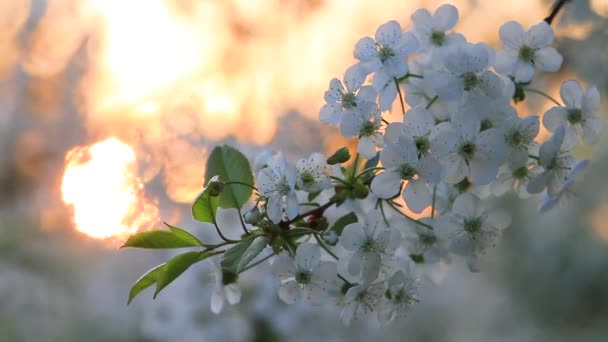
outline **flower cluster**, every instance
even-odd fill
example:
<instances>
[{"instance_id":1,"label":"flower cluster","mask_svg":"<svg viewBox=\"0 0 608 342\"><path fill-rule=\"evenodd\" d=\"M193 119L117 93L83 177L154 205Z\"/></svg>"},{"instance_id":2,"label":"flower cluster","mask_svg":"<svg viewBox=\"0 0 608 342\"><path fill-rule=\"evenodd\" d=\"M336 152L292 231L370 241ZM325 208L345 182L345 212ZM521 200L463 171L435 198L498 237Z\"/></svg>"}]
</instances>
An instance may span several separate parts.
<instances>
[{"instance_id":1,"label":"flower cluster","mask_svg":"<svg viewBox=\"0 0 608 342\"><path fill-rule=\"evenodd\" d=\"M499 30L502 47L497 51L485 43L473 43L453 30L459 20L457 8L445 4L432 13L421 8L411 15L412 27L406 30L395 20L380 25L373 37L360 38L354 49L355 64L347 68L342 78L331 79L319 117L322 123L339 126L342 136L356 140L357 152L353 163L348 149L342 148L328 158L317 152L292 164L281 154L264 153L257 158L252 173L245 158L226 147L220 148L221 159L214 159L215 151L207 164L217 173L208 175L207 185L192 208L195 219L214 224L224 242L214 245L201 244L207 257L222 253L213 311L221 310L225 296L231 304L239 300L234 285L240 273L272 257L279 298L290 305L301 300L316 305L332 303L341 308L341 317L345 324L373 312L381 323L388 323L405 314L418 299L420 265L447 262L462 257L473 271L479 269L479 258L493 245L512 221L506 211L488 206L489 199L512 193L528 201L537 200L541 211L549 210L571 193L575 178L589 165L588 160L577 160L569 153L578 143L597 143L603 127L599 114L599 94L595 86L584 90L577 81L565 81L559 90L563 104L530 85L538 72L557 72L563 59L553 45L554 33L547 21L532 26L527 32L517 21L506 22ZM218 207L242 209L254 193L256 202L240 217L244 234L238 241L223 237L214 215ZM532 94L544 96L557 104L541 116L518 113L513 105ZM340 206L347 208L354 201L366 201L372 209L366 212L353 211L335 220L328 209ZM383 114L397 109L402 114L397 122L388 122ZM541 123L551 134L550 138L540 138ZM171 232L184 241L183 231L173 227ZM214 166L220 160L227 165Z\"/></svg>"}]
</instances>

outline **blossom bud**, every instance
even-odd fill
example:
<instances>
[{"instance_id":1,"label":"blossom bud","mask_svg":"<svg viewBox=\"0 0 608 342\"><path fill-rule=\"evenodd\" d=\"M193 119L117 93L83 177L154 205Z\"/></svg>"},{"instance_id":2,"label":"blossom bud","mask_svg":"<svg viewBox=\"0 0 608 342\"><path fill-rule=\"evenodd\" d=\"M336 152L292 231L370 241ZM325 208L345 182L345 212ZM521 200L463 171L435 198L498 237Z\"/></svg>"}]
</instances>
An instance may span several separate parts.
<instances>
[{"instance_id":1,"label":"blossom bud","mask_svg":"<svg viewBox=\"0 0 608 342\"><path fill-rule=\"evenodd\" d=\"M225 187L225 183L221 181L219 176L213 176L209 181L207 185L207 189L209 189L209 194L211 197L215 197L219 196L224 189Z\"/></svg>"},{"instance_id":2,"label":"blossom bud","mask_svg":"<svg viewBox=\"0 0 608 342\"><path fill-rule=\"evenodd\" d=\"M331 230L323 233L322 236L324 242L331 246L335 246L338 243L339 239L338 235L332 230Z\"/></svg>"},{"instance_id":3,"label":"blossom bud","mask_svg":"<svg viewBox=\"0 0 608 342\"><path fill-rule=\"evenodd\" d=\"M259 221L261 217L259 208L257 207L258 206L254 207L248 211L243 215L244 221L249 224L255 224Z\"/></svg>"},{"instance_id":4,"label":"blossom bud","mask_svg":"<svg viewBox=\"0 0 608 342\"><path fill-rule=\"evenodd\" d=\"M340 164L345 162L349 160L351 156L348 148L347 147L343 147L338 150L331 156L327 159L327 164L331 165Z\"/></svg>"},{"instance_id":5,"label":"blossom bud","mask_svg":"<svg viewBox=\"0 0 608 342\"><path fill-rule=\"evenodd\" d=\"M352 190L352 194L355 198L359 199L363 199L367 197L369 195L369 191L368 187L362 184L357 182L358 183L355 183Z\"/></svg>"}]
</instances>

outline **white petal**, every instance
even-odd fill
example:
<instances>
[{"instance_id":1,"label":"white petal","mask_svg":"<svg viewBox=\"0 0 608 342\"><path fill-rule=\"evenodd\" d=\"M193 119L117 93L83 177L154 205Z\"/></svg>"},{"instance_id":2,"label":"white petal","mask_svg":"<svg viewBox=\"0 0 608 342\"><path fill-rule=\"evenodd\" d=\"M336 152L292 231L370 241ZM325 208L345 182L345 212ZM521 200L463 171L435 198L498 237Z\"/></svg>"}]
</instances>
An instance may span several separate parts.
<instances>
[{"instance_id":1,"label":"white petal","mask_svg":"<svg viewBox=\"0 0 608 342\"><path fill-rule=\"evenodd\" d=\"M279 223L281 221L282 217L282 205L281 196L276 195L272 195L268 197L268 201L266 205L267 216L269 217L271 221L275 223Z\"/></svg>"},{"instance_id":2,"label":"white petal","mask_svg":"<svg viewBox=\"0 0 608 342\"><path fill-rule=\"evenodd\" d=\"M293 277L297 269L294 260L290 256L285 253L283 253L277 256L272 265L272 269L273 275L277 276L278 278L282 280Z\"/></svg>"},{"instance_id":3,"label":"white petal","mask_svg":"<svg viewBox=\"0 0 608 342\"><path fill-rule=\"evenodd\" d=\"M316 272L312 276L312 280L318 284L326 290L330 287L336 285L337 277L337 266L334 262L323 261L319 266Z\"/></svg>"},{"instance_id":4,"label":"white petal","mask_svg":"<svg viewBox=\"0 0 608 342\"><path fill-rule=\"evenodd\" d=\"M590 86L587 91L583 94L582 103L582 109L584 113L588 115L597 113L599 111L600 103L600 95L598 89L594 86Z\"/></svg>"},{"instance_id":5,"label":"white petal","mask_svg":"<svg viewBox=\"0 0 608 342\"><path fill-rule=\"evenodd\" d=\"M507 75L512 75L514 72L517 64L518 58L517 52L512 50L499 50L496 54L496 58L494 66L496 71L502 74Z\"/></svg>"},{"instance_id":6,"label":"white petal","mask_svg":"<svg viewBox=\"0 0 608 342\"><path fill-rule=\"evenodd\" d=\"M440 157L453 151L458 141L458 137L456 132L450 122L443 122L438 125L434 126L430 134L429 139L431 143L431 150L434 156Z\"/></svg>"},{"instance_id":7,"label":"white petal","mask_svg":"<svg viewBox=\"0 0 608 342\"><path fill-rule=\"evenodd\" d=\"M360 88L365 80L365 73L362 68L359 64L356 64L351 66L345 71L344 80L346 86L349 92L354 92Z\"/></svg>"},{"instance_id":8,"label":"white petal","mask_svg":"<svg viewBox=\"0 0 608 342\"><path fill-rule=\"evenodd\" d=\"M422 29L425 31L430 31L432 27L431 28L432 22L432 17L429 11L425 9L421 8L415 11L411 16L412 21L416 29Z\"/></svg>"},{"instance_id":9,"label":"white petal","mask_svg":"<svg viewBox=\"0 0 608 342\"><path fill-rule=\"evenodd\" d=\"M362 61L369 61L373 59L378 59L378 52L376 46L376 42L371 37L365 37L360 39L357 43L355 47L354 53L354 57Z\"/></svg>"},{"instance_id":10,"label":"white petal","mask_svg":"<svg viewBox=\"0 0 608 342\"><path fill-rule=\"evenodd\" d=\"M435 121L433 115L427 110L423 107L419 106L420 107L415 107L407 111L405 116L404 121L406 132L415 137L423 136L428 133L434 125Z\"/></svg>"},{"instance_id":11,"label":"white petal","mask_svg":"<svg viewBox=\"0 0 608 342\"><path fill-rule=\"evenodd\" d=\"M473 159L470 163L470 175L472 182L476 185L482 186L489 184L495 180L498 170L498 163L492 160L487 160Z\"/></svg>"},{"instance_id":12,"label":"white petal","mask_svg":"<svg viewBox=\"0 0 608 342\"><path fill-rule=\"evenodd\" d=\"M314 244L305 242L299 245L296 251L296 263L299 269L311 271L319 265L320 261L321 254L319 246Z\"/></svg>"},{"instance_id":13,"label":"white petal","mask_svg":"<svg viewBox=\"0 0 608 342\"><path fill-rule=\"evenodd\" d=\"M278 291L279 298L288 304L294 304L297 300L299 296L300 292L300 287L298 283L294 280L288 281L280 285Z\"/></svg>"},{"instance_id":14,"label":"white petal","mask_svg":"<svg viewBox=\"0 0 608 342\"><path fill-rule=\"evenodd\" d=\"M561 66L563 61L563 57L554 48L550 47L546 47L539 50L535 52L534 59L535 66L536 66L541 70L548 72L555 72L559 70Z\"/></svg>"},{"instance_id":15,"label":"white petal","mask_svg":"<svg viewBox=\"0 0 608 342\"><path fill-rule=\"evenodd\" d=\"M529 193L534 194L542 192L547 186L549 179L548 175L547 173L543 173L533 178L529 181L526 189Z\"/></svg>"},{"instance_id":16,"label":"white petal","mask_svg":"<svg viewBox=\"0 0 608 342\"><path fill-rule=\"evenodd\" d=\"M239 285L235 283L234 283L224 286L224 290L226 295L226 298L229 304L234 305L239 303L242 295L241 289Z\"/></svg>"},{"instance_id":17,"label":"white petal","mask_svg":"<svg viewBox=\"0 0 608 342\"><path fill-rule=\"evenodd\" d=\"M603 128L603 120L600 118L595 116L587 119L582 127L582 132L585 143L590 144L594 144L598 142L602 132Z\"/></svg>"},{"instance_id":18,"label":"white petal","mask_svg":"<svg viewBox=\"0 0 608 342\"><path fill-rule=\"evenodd\" d=\"M398 93L397 86L392 82L388 82L379 92L379 96L378 101L379 109L383 111L390 110L395 99ZM406 74L406 71L402 72Z\"/></svg>"},{"instance_id":19,"label":"white petal","mask_svg":"<svg viewBox=\"0 0 608 342\"><path fill-rule=\"evenodd\" d=\"M525 83L531 81L534 75L534 67L530 64L522 61L518 61L514 70L515 81ZM541 68L541 70L545 70L543 69Z\"/></svg>"},{"instance_id":20,"label":"white petal","mask_svg":"<svg viewBox=\"0 0 608 342\"><path fill-rule=\"evenodd\" d=\"M559 125L554 131L554 133L552 137L544 143L541 146L539 150L539 161L540 165L545 166L550 165L552 161L559 152L561 148L564 138L565 134L565 130L564 125Z\"/></svg>"},{"instance_id":21,"label":"white petal","mask_svg":"<svg viewBox=\"0 0 608 342\"><path fill-rule=\"evenodd\" d=\"M534 49L538 49L543 48L548 46L552 43L554 38L552 27L543 21L534 25L530 28L526 34L526 42L528 46Z\"/></svg>"},{"instance_id":22,"label":"white petal","mask_svg":"<svg viewBox=\"0 0 608 342\"><path fill-rule=\"evenodd\" d=\"M524 30L521 24L515 21L509 21L502 25L499 30L499 35L503 45L515 50L517 50L523 45L524 41Z\"/></svg>"},{"instance_id":23,"label":"white petal","mask_svg":"<svg viewBox=\"0 0 608 342\"><path fill-rule=\"evenodd\" d=\"M478 215L481 203L479 198L475 195L471 193L463 193L456 198L452 207L454 213L458 213L465 217L475 217Z\"/></svg>"},{"instance_id":24,"label":"white petal","mask_svg":"<svg viewBox=\"0 0 608 342\"><path fill-rule=\"evenodd\" d=\"M286 210L287 218L291 220L297 216L299 212L299 205L297 197L295 191L291 191L287 196L287 203Z\"/></svg>"},{"instance_id":25,"label":"white petal","mask_svg":"<svg viewBox=\"0 0 608 342\"><path fill-rule=\"evenodd\" d=\"M372 137L368 136L365 136L360 138L358 143L357 152L363 157L367 159L369 159L373 158L376 154L376 147L377 147Z\"/></svg>"},{"instance_id":26,"label":"white petal","mask_svg":"<svg viewBox=\"0 0 608 342\"><path fill-rule=\"evenodd\" d=\"M341 81L336 78L332 78L334 79L331 79L329 84L329 88L324 94L324 99L329 103L336 103L337 100L341 98L341 97L344 92L344 88Z\"/></svg>"},{"instance_id":27,"label":"white petal","mask_svg":"<svg viewBox=\"0 0 608 342\"><path fill-rule=\"evenodd\" d=\"M560 87L560 95L567 107L572 108L581 108L582 102L583 93L581 88L577 81L569 80L562 83Z\"/></svg>"},{"instance_id":28,"label":"white petal","mask_svg":"<svg viewBox=\"0 0 608 342\"><path fill-rule=\"evenodd\" d=\"M394 51L398 58L401 58L414 52L419 48L419 43L415 35L409 32L403 32L400 39L396 43L394 47Z\"/></svg>"},{"instance_id":29,"label":"white petal","mask_svg":"<svg viewBox=\"0 0 608 342\"><path fill-rule=\"evenodd\" d=\"M222 311L224 304L224 293L223 289L221 285L217 285L219 286L215 286L211 295L211 310L214 314L218 314Z\"/></svg>"},{"instance_id":30,"label":"white petal","mask_svg":"<svg viewBox=\"0 0 608 342\"><path fill-rule=\"evenodd\" d=\"M386 171L374 177L371 184L371 190L377 197L386 199L391 198L398 194L400 189L401 182L401 178L398 172L391 171Z\"/></svg>"},{"instance_id":31,"label":"white petal","mask_svg":"<svg viewBox=\"0 0 608 342\"><path fill-rule=\"evenodd\" d=\"M313 282L302 286L302 295L305 300L309 303L313 305L318 305L322 303L324 298L326 297L326 293L322 287L317 284Z\"/></svg>"},{"instance_id":32,"label":"white petal","mask_svg":"<svg viewBox=\"0 0 608 342\"><path fill-rule=\"evenodd\" d=\"M362 224L357 222L358 223L353 223L346 226L343 231L340 238L340 242L344 249L351 251L355 251L360 248L365 238Z\"/></svg>"},{"instance_id":33,"label":"white petal","mask_svg":"<svg viewBox=\"0 0 608 342\"><path fill-rule=\"evenodd\" d=\"M454 75L440 71L431 71L425 76L430 84L437 93L440 98L446 101L454 101L459 100L462 96L464 92L464 82L462 78L454 76Z\"/></svg>"},{"instance_id":34,"label":"white petal","mask_svg":"<svg viewBox=\"0 0 608 342\"><path fill-rule=\"evenodd\" d=\"M404 129L405 129L405 125L403 123L399 122L391 122L386 128L384 138L385 136L385 141L386 141L390 144L396 144L400 136L405 134Z\"/></svg>"},{"instance_id":35,"label":"white petal","mask_svg":"<svg viewBox=\"0 0 608 342\"><path fill-rule=\"evenodd\" d=\"M425 182L421 181L410 181L406 186L403 193L403 197L409 209L416 213L420 213L427 207L431 204L432 197L430 192Z\"/></svg>"},{"instance_id":36,"label":"white petal","mask_svg":"<svg viewBox=\"0 0 608 342\"><path fill-rule=\"evenodd\" d=\"M330 104L325 104L321 109L319 115L319 120L324 124L330 124L334 125L340 123L342 116L342 110L339 106Z\"/></svg>"},{"instance_id":37,"label":"white petal","mask_svg":"<svg viewBox=\"0 0 608 342\"><path fill-rule=\"evenodd\" d=\"M440 182L442 175L442 167L440 163L435 158L426 156L420 159L418 163L416 168L420 177L427 183L436 184Z\"/></svg>"},{"instance_id":38,"label":"white petal","mask_svg":"<svg viewBox=\"0 0 608 342\"><path fill-rule=\"evenodd\" d=\"M507 228L511 223L511 217L505 212L501 210L497 210L499 211L492 211L488 213L488 216L486 220L486 223L492 226L501 230Z\"/></svg>"},{"instance_id":39,"label":"white petal","mask_svg":"<svg viewBox=\"0 0 608 342\"><path fill-rule=\"evenodd\" d=\"M553 107L543 114L543 124L549 131L553 131L560 125L567 124L567 111L563 107L559 107L555 106L557 107Z\"/></svg>"},{"instance_id":40,"label":"white petal","mask_svg":"<svg viewBox=\"0 0 608 342\"><path fill-rule=\"evenodd\" d=\"M451 184L455 184L461 181L465 177L466 177L469 171L469 167L463 159L458 156L450 156L449 161L445 163L445 171L444 178L445 176L445 181Z\"/></svg>"},{"instance_id":41,"label":"white petal","mask_svg":"<svg viewBox=\"0 0 608 342\"><path fill-rule=\"evenodd\" d=\"M361 127L361 119L353 113L345 113L341 119L340 126L340 130L342 135L347 138L351 138L359 135Z\"/></svg>"},{"instance_id":42,"label":"white petal","mask_svg":"<svg viewBox=\"0 0 608 342\"><path fill-rule=\"evenodd\" d=\"M361 280L365 283L371 283L377 278L380 271L381 265L381 257L377 253L371 252L362 253L361 264Z\"/></svg>"},{"instance_id":43,"label":"white petal","mask_svg":"<svg viewBox=\"0 0 608 342\"><path fill-rule=\"evenodd\" d=\"M458 21L458 12L457 8L452 5L444 4L437 9L433 15L433 25L435 29L442 31L446 31L451 29L455 26Z\"/></svg>"},{"instance_id":44,"label":"white petal","mask_svg":"<svg viewBox=\"0 0 608 342\"><path fill-rule=\"evenodd\" d=\"M400 40L402 34L402 30L400 25L396 20L392 20L383 24L377 29L375 37L377 42L381 45L385 46L392 47Z\"/></svg>"}]
</instances>

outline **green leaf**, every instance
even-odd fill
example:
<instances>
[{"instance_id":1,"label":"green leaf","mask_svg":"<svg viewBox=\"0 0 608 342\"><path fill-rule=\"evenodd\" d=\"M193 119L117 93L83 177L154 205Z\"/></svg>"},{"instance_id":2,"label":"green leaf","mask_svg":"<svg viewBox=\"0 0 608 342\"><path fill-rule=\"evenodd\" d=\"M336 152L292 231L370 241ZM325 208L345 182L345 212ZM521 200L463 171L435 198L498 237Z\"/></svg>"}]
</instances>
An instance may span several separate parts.
<instances>
[{"instance_id":1,"label":"green leaf","mask_svg":"<svg viewBox=\"0 0 608 342\"><path fill-rule=\"evenodd\" d=\"M208 183L213 176L219 175L224 182L238 182L253 185L254 181L250 165L248 159L239 151L227 145L220 145L213 150L207 161L206 174L206 183ZM251 196L253 191L251 187L239 184L227 184L226 187L219 196L219 207L226 208L240 208L248 201Z\"/></svg>"},{"instance_id":2,"label":"green leaf","mask_svg":"<svg viewBox=\"0 0 608 342\"><path fill-rule=\"evenodd\" d=\"M132 287L130 291L127 305L142 291L147 288L156 283L159 275L163 272L163 269L166 264L164 263L155 267L147 272L138 279Z\"/></svg>"},{"instance_id":3,"label":"green leaf","mask_svg":"<svg viewBox=\"0 0 608 342\"><path fill-rule=\"evenodd\" d=\"M359 221L354 211L350 213L340 218L334 223L330 229L331 230L335 232L338 236L341 236L343 229L348 225Z\"/></svg>"},{"instance_id":4,"label":"green leaf","mask_svg":"<svg viewBox=\"0 0 608 342\"><path fill-rule=\"evenodd\" d=\"M245 254L254 241L259 239L259 237L255 239L250 238L242 240L242 241L236 244L225 252L222 257L220 263L222 270L228 271L235 274L238 274L238 269L244 254Z\"/></svg>"},{"instance_id":5,"label":"green leaf","mask_svg":"<svg viewBox=\"0 0 608 342\"><path fill-rule=\"evenodd\" d=\"M130 236L123 246L121 248L127 247L146 248L158 249L171 248L198 247L204 246L198 239L189 233L176 227L169 226L172 231L160 230L148 231L135 234Z\"/></svg>"},{"instance_id":6,"label":"green leaf","mask_svg":"<svg viewBox=\"0 0 608 342\"><path fill-rule=\"evenodd\" d=\"M319 192L309 193L307 198L308 202L312 202L313 201L318 197L321 192L320 190Z\"/></svg>"},{"instance_id":7,"label":"green leaf","mask_svg":"<svg viewBox=\"0 0 608 342\"><path fill-rule=\"evenodd\" d=\"M192 207L192 214L195 219L201 222L216 223L216 213L219 206L220 200L220 196L211 196L212 189L209 187L205 187L201 193L197 197Z\"/></svg>"},{"instance_id":8,"label":"green leaf","mask_svg":"<svg viewBox=\"0 0 608 342\"><path fill-rule=\"evenodd\" d=\"M168 285L191 266L196 263L205 259L214 254L202 251L198 252L189 252L178 255L169 260L164 266L159 274L158 273L156 284L156 290L153 297L154 298Z\"/></svg>"},{"instance_id":9,"label":"green leaf","mask_svg":"<svg viewBox=\"0 0 608 342\"><path fill-rule=\"evenodd\" d=\"M257 237L248 247L244 252L240 259L236 268L237 274L243 271L247 266L261 251L265 249L269 241L267 237Z\"/></svg>"}]
</instances>

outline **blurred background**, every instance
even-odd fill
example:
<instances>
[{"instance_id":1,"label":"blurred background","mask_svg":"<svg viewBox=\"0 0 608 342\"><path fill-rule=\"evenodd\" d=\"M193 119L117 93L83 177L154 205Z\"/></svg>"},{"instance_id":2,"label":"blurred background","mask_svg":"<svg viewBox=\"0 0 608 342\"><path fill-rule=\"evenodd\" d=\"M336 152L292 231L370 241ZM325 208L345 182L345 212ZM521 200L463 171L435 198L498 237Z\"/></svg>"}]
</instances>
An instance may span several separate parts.
<instances>
[{"instance_id":1,"label":"blurred background","mask_svg":"<svg viewBox=\"0 0 608 342\"><path fill-rule=\"evenodd\" d=\"M317 119L330 78L339 77L354 60L351 53L358 38L373 34L379 25L393 18L409 29L411 12L421 7L434 11L441 1L269 0L0 0L0 295L0 341L318 341L367 341L381 338L390 341L608 341L608 141L607 137L597 146L575 150L576 156L593 158L590 167L577 187L575 201L540 217L530 203L504 199L515 220L500 243L484 259L481 273L471 273L459 262L433 270L434 286L425 286L420 303L403 322L379 329L365 322L345 329L334 310L281 305L276 296L276 286L264 268L242 275L243 302L216 316L209 312L209 297L214 281L207 264L194 266L153 301L148 290L126 306L128 291L141 274L167 259L172 252L117 249L130 233L160 227L162 220L179 225L208 240L210 229L190 219L190 203L202 188L206 158L214 145L225 142L239 147L251 158L264 148L281 149L294 159L315 151L330 152L347 143L334 128L320 126ZM608 0L572 0L554 22L557 48L566 60L560 73L537 78L534 85L557 98L561 81L573 78L600 88L604 118L608 107ZM461 12L457 30L474 42L484 40L499 48L498 29L506 20L517 20L527 28L549 14L553 1L517 0L506 2L462 0L452 2ZM523 115L542 113L552 105L533 95L517 108Z\"/></svg>"}]
</instances>

